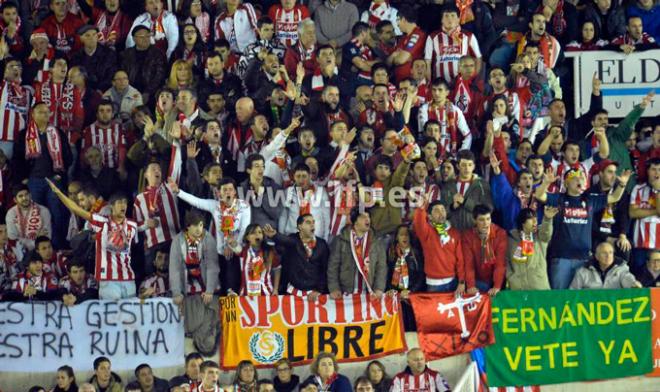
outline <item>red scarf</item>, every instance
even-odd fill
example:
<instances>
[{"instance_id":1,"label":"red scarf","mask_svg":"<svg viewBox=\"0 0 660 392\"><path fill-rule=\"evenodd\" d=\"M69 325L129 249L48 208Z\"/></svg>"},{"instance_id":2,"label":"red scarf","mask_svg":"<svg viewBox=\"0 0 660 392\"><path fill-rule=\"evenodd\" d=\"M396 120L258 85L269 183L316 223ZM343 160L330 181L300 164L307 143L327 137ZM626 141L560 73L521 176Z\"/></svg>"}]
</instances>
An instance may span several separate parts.
<instances>
[{"instance_id":1,"label":"red scarf","mask_svg":"<svg viewBox=\"0 0 660 392\"><path fill-rule=\"evenodd\" d=\"M54 127L48 126L45 131L47 136L47 146L49 154L53 163L53 167L54 171L64 171L64 164L62 150L62 141L58 132ZM25 155L25 159L36 159L41 157L42 149L38 128L34 120L30 120L25 137L26 138L25 142L26 146Z\"/></svg>"},{"instance_id":2,"label":"red scarf","mask_svg":"<svg viewBox=\"0 0 660 392\"><path fill-rule=\"evenodd\" d=\"M161 210L163 206L163 202L161 192L161 185L153 187L147 187L144 192L145 196L145 199L150 218L157 217Z\"/></svg>"},{"instance_id":3,"label":"red scarf","mask_svg":"<svg viewBox=\"0 0 660 392\"><path fill-rule=\"evenodd\" d=\"M301 236L301 241L305 250L307 260L311 259L314 250L316 246L316 240L314 239L310 241L304 241Z\"/></svg>"},{"instance_id":4,"label":"red scarf","mask_svg":"<svg viewBox=\"0 0 660 392\"><path fill-rule=\"evenodd\" d=\"M460 15L460 25L464 25L466 23L472 22L475 18L474 14L472 10L472 5L474 0L456 0L456 6L458 7Z\"/></svg>"},{"instance_id":5,"label":"red scarf","mask_svg":"<svg viewBox=\"0 0 660 392\"><path fill-rule=\"evenodd\" d=\"M185 245L186 246L185 253L185 265L187 273L187 280L190 285L194 287L195 282L199 283L200 287L204 288L200 265L201 261L200 252L199 254L201 239L195 240L186 233L184 233Z\"/></svg>"},{"instance_id":6,"label":"red scarf","mask_svg":"<svg viewBox=\"0 0 660 392\"><path fill-rule=\"evenodd\" d=\"M556 36L561 36L564 32L567 26L567 23L564 17L563 7L564 5L564 0L559 0L550 20L552 24L552 33ZM542 13L545 6L542 1L537 10L537 13Z\"/></svg>"},{"instance_id":7,"label":"red scarf","mask_svg":"<svg viewBox=\"0 0 660 392\"><path fill-rule=\"evenodd\" d=\"M311 208L312 200L314 196L316 190L314 186L310 186L312 187L304 191L300 188L296 187L296 191L299 205L299 216L307 215L311 213Z\"/></svg>"},{"instance_id":8,"label":"red scarf","mask_svg":"<svg viewBox=\"0 0 660 392\"><path fill-rule=\"evenodd\" d=\"M35 97L35 101L42 101L48 105L51 112L51 117L50 121L52 124L68 134L71 139L70 132L80 124L84 118L84 110L82 104L82 96L81 91L72 84L66 82L57 84L50 80L50 74L47 74L46 80L37 87Z\"/></svg>"},{"instance_id":9,"label":"red scarf","mask_svg":"<svg viewBox=\"0 0 660 392\"><path fill-rule=\"evenodd\" d=\"M495 256L489 240L490 234L490 228L488 234L483 235L475 228L475 232L481 241L481 263L485 265L493 265L495 262Z\"/></svg>"},{"instance_id":10,"label":"red scarf","mask_svg":"<svg viewBox=\"0 0 660 392\"><path fill-rule=\"evenodd\" d=\"M238 212L238 200L234 200L233 205L229 206L224 205L224 203L220 202L221 218L221 227L220 229L223 233L225 237L228 237L235 229Z\"/></svg>"},{"instance_id":11,"label":"red scarf","mask_svg":"<svg viewBox=\"0 0 660 392\"><path fill-rule=\"evenodd\" d=\"M439 107L434 106L433 102L429 103L428 109L429 113L429 119L433 119L437 121L441 124L445 123L447 127L441 131L445 136L449 133L449 143L445 140L443 143L443 138L441 135L441 143L442 145L439 149L442 156L446 153L448 144L449 144L449 148L452 155L456 153L458 148L458 144L457 117L451 103L448 100L445 104Z\"/></svg>"},{"instance_id":12,"label":"red scarf","mask_svg":"<svg viewBox=\"0 0 660 392\"><path fill-rule=\"evenodd\" d=\"M262 294L262 273L268 268L264 257L264 253L261 249L254 251L251 246L248 245L244 256L246 260L245 265L246 270L244 274L246 281L245 294L252 296L258 296Z\"/></svg>"},{"instance_id":13,"label":"red scarf","mask_svg":"<svg viewBox=\"0 0 660 392\"><path fill-rule=\"evenodd\" d=\"M120 38L120 22L123 17L123 15L120 9L117 10L110 24L108 24L109 13L105 11L101 13L96 21L96 25L99 30L99 43L103 44L107 43L110 36L114 33L115 37L115 41Z\"/></svg>"},{"instance_id":14,"label":"red scarf","mask_svg":"<svg viewBox=\"0 0 660 392\"><path fill-rule=\"evenodd\" d=\"M126 217L121 224L116 223L112 218L109 219L108 236L108 242L109 246L113 251L118 252L122 252L127 251L130 244L128 242L128 223Z\"/></svg>"},{"instance_id":15,"label":"red scarf","mask_svg":"<svg viewBox=\"0 0 660 392\"><path fill-rule=\"evenodd\" d=\"M362 239L358 239L354 230L350 230L351 249L359 274L358 279L358 283L361 281L367 288L367 292L373 292L368 282L370 263L369 254L371 242L371 237L369 236L369 232L365 233ZM355 287L355 291L360 292L359 287Z\"/></svg>"},{"instance_id":16,"label":"red scarf","mask_svg":"<svg viewBox=\"0 0 660 392\"><path fill-rule=\"evenodd\" d=\"M389 9L388 1L385 1L380 4L375 4L373 0L369 8L368 18L367 22L370 28L375 28L377 24L385 18L386 14Z\"/></svg>"},{"instance_id":17,"label":"red scarf","mask_svg":"<svg viewBox=\"0 0 660 392\"><path fill-rule=\"evenodd\" d=\"M391 285L397 289L406 290L409 288L409 270L406 258L410 252L410 248L404 250L397 244L395 249L396 255L396 262L393 271Z\"/></svg>"}]
</instances>

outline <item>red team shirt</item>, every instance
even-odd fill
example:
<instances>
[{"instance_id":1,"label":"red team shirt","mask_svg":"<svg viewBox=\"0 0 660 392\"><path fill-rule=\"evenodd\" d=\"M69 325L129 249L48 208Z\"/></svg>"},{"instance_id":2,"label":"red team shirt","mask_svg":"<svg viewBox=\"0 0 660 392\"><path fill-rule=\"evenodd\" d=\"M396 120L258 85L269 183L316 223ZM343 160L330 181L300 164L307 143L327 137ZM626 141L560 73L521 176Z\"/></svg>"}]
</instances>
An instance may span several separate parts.
<instances>
[{"instance_id":1,"label":"red team shirt","mask_svg":"<svg viewBox=\"0 0 660 392\"><path fill-rule=\"evenodd\" d=\"M409 52L411 55L411 59L407 62L396 67L395 70L395 77L397 83L411 76L412 65L413 61L422 58L424 54L424 50L426 39L426 33L417 26L409 35L405 35L399 39L395 49L400 49Z\"/></svg>"},{"instance_id":2,"label":"red team shirt","mask_svg":"<svg viewBox=\"0 0 660 392\"><path fill-rule=\"evenodd\" d=\"M296 5L290 10L285 10L280 3L271 7L268 13L268 15L273 21L275 25L276 36L285 46L291 46L298 42L298 26L301 21L310 17L307 7L303 5Z\"/></svg>"},{"instance_id":3,"label":"red team shirt","mask_svg":"<svg viewBox=\"0 0 660 392\"><path fill-rule=\"evenodd\" d=\"M634 241L633 245L635 248L652 249L660 249L660 237L657 235L660 230L660 217L654 215L649 217L635 220L634 233ZM641 184L634 187L631 194L630 204L642 208L655 208L657 193L647 184Z\"/></svg>"},{"instance_id":4,"label":"red team shirt","mask_svg":"<svg viewBox=\"0 0 660 392\"><path fill-rule=\"evenodd\" d=\"M151 192L147 190L137 195L134 204L134 209L137 225L140 231L145 233L146 247L151 248L159 244L170 241L180 231L179 222L179 216L175 197L170 188L165 184L161 184L155 192ZM147 220L151 218L159 220L159 224L153 228L147 227Z\"/></svg>"},{"instance_id":5,"label":"red team shirt","mask_svg":"<svg viewBox=\"0 0 660 392\"><path fill-rule=\"evenodd\" d=\"M459 61L462 56L469 55L476 58L481 58L481 54L478 43L475 36L468 32L460 32L455 35L450 35L441 30L430 35L426 40L425 45L424 56L425 60L431 61L432 67L433 78L442 77L445 81L449 83L454 80L458 74Z\"/></svg>"},{"instance_id":6,"label":"red team shirt","mask_svg":"<svg viewBox=\"0 0 660 392\"><path fill-rule=\"evenodd\" d=\"M89 147L94 146L99 148L102 154L103 162L104 166L113 169L118 168L125 158L126 154L127 144L124 131L119 123L113 123L108 127L102 127L97 123L93 123L83 131L82 150L83 154Z\"/></svg>"},{"instance_id":7,"label":"red team shirt","mask_svg":"<svg viewBox=\"0 0 660 392\"><path fill-rule=\"evenodd\" d=\"M95 276L97 281L134 281L135 275L130 264L131 260L130 251L131 242L137 242L138 224L134 221L126 218L122 224L117 224L108 217L93 213L90 225L96 234L96 269Z\"/></svg>"}]
</instances>

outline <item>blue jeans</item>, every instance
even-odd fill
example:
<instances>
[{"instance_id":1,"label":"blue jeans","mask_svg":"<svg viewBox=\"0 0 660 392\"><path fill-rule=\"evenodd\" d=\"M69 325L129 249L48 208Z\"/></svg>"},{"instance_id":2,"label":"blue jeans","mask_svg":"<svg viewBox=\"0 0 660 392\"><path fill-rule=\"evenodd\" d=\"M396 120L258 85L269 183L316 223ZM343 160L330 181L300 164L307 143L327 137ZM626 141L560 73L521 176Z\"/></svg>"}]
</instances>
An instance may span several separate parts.
<instances>
[{"instance_id":1,"label":"blue jeans","mask_svg":"<svg viewBox=\"0 0 660 392\"><path fill-rule=\"evenodd\" d=\"M51 215L52 229L52 242L55 249L61 249L65 247L66 241L66 235L68 227L68 212L58 198L52 191L44 178L28 178L28 188L30 192L32 200L36 203L47 207ZM61 181L54 181L61 190L62 187Z\"/></svg>"},{"instance_id":2,"label":"blue jeans","mask_svg":"<svg viewBox=\"0 0 660 392\"><path fill-rule=\"evenodd\" d=\"M135 298L136 296L136 287L135 282L131 281L100 281L99 284L99 299L104 300L115 300Z\"/></svg>"},{"instance_id":3,"label":"blue jeans","mask_svg":"<svg viewBox=\"0 0 660 392\"><path fill-rule=\"evenodd\" d=\"M427 292L439 292L444 293L451 292L455 291L458 285L458 281L455 277L449 283L438 285L433 285L427 284Z\"/></svg>"},{"instance_id":4,"label":"blue jeans","mask_svg":"<svg viewBox=\"0 0 660 392\"><path fill-rule=\"evenodd\" d=\"M483 282L485 281L476 280L476 286L480 292L486 292L492 288L492 284L491 283Z\"/></svg>"},{"instance_id":5,"label":"blue jeans","mask_svg":"<svg viewBox=\"0 0 660 392\"><path fill-rule=\"evenodd\" d=\"M587 260L562 258L555 258L551 260L550 273L550 281L552 289L568 289L571 283L577 270L582 267L587 263Z\"/></svg>"}]
</instances>

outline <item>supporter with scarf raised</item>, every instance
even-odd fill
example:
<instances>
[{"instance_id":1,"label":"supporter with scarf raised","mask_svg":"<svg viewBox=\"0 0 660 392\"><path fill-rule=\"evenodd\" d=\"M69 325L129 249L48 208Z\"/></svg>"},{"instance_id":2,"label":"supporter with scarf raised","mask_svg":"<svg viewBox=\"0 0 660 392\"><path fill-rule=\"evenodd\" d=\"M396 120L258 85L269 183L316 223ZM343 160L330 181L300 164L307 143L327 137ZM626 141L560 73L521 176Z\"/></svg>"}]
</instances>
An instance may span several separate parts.
<instances>
[{"instance_id":1,"label":"supporter with scarf raised","mask_svg":"<svg viewBox=\"0 0 660 392\"><path fill-rule=\"evenodd\" d=\"M99 29L99 43L115 49L120 50L124 48L126 40L131 29L132 22L131 17L123 12L120 8L120 0L104 0L104 7L92 7L90 24L91 22Z\"/></svg>"},{"instance_id":2,"label":"supporter with scarf raised","mask_svg":"<svg viewBox=\"0 0 660 392\"><path fill-rule=\"evenodd\" d=\"M394 28L395 35L401 35L401 32L398 26L398 11L396 8L392 7L389 0L372 0L368 9L363 11L361 15L361 21L367 23L372 30L375 30L378 24L383 21L387 21L391 23Z\"/></svg>"}]
</instances>

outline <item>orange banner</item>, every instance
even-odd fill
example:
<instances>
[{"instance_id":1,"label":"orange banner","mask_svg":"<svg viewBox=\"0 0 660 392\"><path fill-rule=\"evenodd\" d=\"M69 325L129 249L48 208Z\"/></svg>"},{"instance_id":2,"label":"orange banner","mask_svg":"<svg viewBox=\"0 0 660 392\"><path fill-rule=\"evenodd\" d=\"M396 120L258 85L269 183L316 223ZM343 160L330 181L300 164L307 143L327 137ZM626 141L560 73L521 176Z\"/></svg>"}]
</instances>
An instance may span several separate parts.
<instances>
[{"instance_id":1,"label":"orange banner","mask_svg":"<svg viewBox=\"0 0 660 392\"><path fill-rule=\"evenodd\" d=\"M660 288L655 288L650 290L651 294L652 312L652 326L653 368L653 372L646 375L650 377L660 377L660 302Z\"/></svg>"},{"instance_id":2,"label":"orange banner","mask_svg":"<svg viewBox=\"0 0 660 392\"><path fill-rule=\"evenodd\" d=\"M398 297L385 296L380 300L371 301L367 295L350 295L334 301L323 294L316 302L293 296L227 297L221 298L221 312L222 336L220 348L220 362L223 369L234 369L241 360L249 359L258 367L270 367L279 359L286 358L295 364L309 363L318 352L325 351L335 353L339 362L363 361L406 351L405 335L401 315L401 308Z\"/></svg>"}]
</instances>

